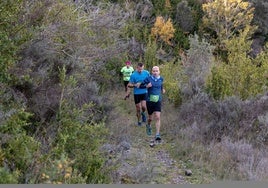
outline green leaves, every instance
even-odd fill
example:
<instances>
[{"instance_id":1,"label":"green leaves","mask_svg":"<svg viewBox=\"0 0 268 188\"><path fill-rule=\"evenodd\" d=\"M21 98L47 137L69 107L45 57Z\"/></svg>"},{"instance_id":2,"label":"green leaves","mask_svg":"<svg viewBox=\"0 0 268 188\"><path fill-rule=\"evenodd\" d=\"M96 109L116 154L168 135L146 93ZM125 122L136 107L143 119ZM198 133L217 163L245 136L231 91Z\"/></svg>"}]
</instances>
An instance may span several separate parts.
<instances>
[{"instance_id":1,"label":"green leaves","mask_svg":"<svg viewBox=\"0 0 268 188\"><path fill-rule=\"evenodd\" d=\"M210 31L210 37L213 37L212 41L217 47L220 53L226 50L225 46L225 42L239 35L245 30L249 31L244 33L247 33L247 37L251 37L251 36L256 29L256 27L251 25L253 17L254 8L251 7L250 3L239 0L218 0L203 4L203 9L204 13L203 20L203 27Z\"/></svg>"},{"instance_id":2,"label":"green leaves","mask_svg":"<svg viewBox=\"0 0 268 188\"><path fill-rule=\"evenodd\" d=\"M20 45L28 39L29 33L25 32L25 28L24 26L23 19L21 19L22 10L22 6L23 0L12 0L8 1L1 1L0 4L0 60L0 82L7 82L11 79L10 75L9 70L13 65L19 57L17 53L20 48Z\"/></svg>"},{"instance_id":3,"label":"green leaves","mask_svg":"<svg viewBox=\"0 0 268 188\"><path fill-rule=\"evenodd\" d=\"M249 50L250 52L251 41L247 39L245 32L248 30L244 30L241 35L225 41L228 52L227 59L227 63L222 62L222 63L214 68L207 84L207 88L210 94L216 99L222 99L227 96L236 95L243 99L246 99L250 97L255 96L260 93L264 92L267 87L267 83L266 76L267 65L268 59L267 52L260 53L255 59L251 59L248 55Z\"/></svg>"}]
</instances>

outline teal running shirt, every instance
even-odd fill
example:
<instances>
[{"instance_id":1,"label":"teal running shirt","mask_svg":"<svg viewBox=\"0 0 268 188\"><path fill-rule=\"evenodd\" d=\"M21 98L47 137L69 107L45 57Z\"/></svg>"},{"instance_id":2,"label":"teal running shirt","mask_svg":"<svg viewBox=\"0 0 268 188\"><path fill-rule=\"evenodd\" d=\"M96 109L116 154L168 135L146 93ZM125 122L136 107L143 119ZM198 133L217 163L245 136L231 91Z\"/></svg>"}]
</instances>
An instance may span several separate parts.
<instances>
[{"instance_id":1,"label":"teal running shirt","mask_svg":"<svg viewBox=\"0 0 268 188\"><path fill-rule=\"evenodd\" d=\"M132 84L142 83L145 79L146 78L150 75L148 71L146 70L142 70L141 72L135 71L131 74L129 82ZM134 87L134 94L143 94L147 93L147 88L140 88Z\"/></svg>"}]
</instances>

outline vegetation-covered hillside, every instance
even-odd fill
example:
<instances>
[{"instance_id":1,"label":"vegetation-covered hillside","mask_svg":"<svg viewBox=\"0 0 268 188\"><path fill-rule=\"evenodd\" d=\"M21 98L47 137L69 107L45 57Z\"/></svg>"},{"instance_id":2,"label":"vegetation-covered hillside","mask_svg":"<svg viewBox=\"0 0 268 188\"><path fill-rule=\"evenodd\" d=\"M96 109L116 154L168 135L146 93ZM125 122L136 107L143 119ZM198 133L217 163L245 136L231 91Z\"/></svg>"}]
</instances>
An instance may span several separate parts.
<instances>
[{"instance_id":1,"label":"vegetation-covered hillside","mask_svg":"<svg viewBox=\"0 0 268 188\"><path fill-rule=\"evenodd\" d=\"M181 160L195 169L201 168L200 174L212 174L214 180L266 180L268 175L267 130L267 103L268 53L267 49L268 17L268 5L265 0L132 0L11 0L0 2L0 179L0 183L31 184L51 183L55 184L64 183L115 183L114 169L107 168L107 154L99 148L110 142L116 143L120 141L117 132L113 132L109 117L114 109L114 101L119 99L113 96L122 88L122 81L119 72L125 61L130 60L135 67L138 62L143 62L149 71L153 65L159 65L165 81L166 92L165 97L166 107L172 107L172 111L166 110L171 118L165 120L164 126L170 142L178 146L166 148L176 160ZM140 181L127 181L126 183L145 183ZM208 182L202 178L194 183Z\"/></svg>"}]
</instances>

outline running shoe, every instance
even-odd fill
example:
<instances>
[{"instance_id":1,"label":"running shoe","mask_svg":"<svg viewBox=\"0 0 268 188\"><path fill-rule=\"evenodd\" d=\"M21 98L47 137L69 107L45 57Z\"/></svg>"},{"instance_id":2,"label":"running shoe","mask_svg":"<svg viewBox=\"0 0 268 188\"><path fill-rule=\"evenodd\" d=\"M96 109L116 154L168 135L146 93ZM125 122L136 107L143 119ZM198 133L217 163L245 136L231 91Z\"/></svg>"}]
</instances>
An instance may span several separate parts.
<instances>
[{"instance_id":1,"label":"running shoe","mask_svg":"<svg viewBox=\"0 0 268 188\"><path fill-rule=\"evenodd\" d=\"M137 123L138 126L142 126L142 123L140 122Z\"/></svg>"},{"instance_id":2,"label":"running shoe","mask_svg":"<svg viewBox=\"0 0 268 188\"><path fill-rule=\"evenodd\" d=\"M151 125L146 125L146 132L149 137L152 133Z\"/></svg>"},{"instance_id":3,"label":"running shoe","mask_svg":"<svg viewBox=\"0 0 268 188\"><path fill-rule=\"evenodd\" d=\"M161 138L160 134L156 134L155 139L156 141L160 141L161 139Z\"/></svg>"},{"instance_id":4,"label":"running shoe","mask_svg":"<svg viewBox=\"0 0 268 188\"><path fill-rule=\"evenodd\" d=\"M142 118L142 122L146 122L146 116L144 112L141 113Z\"/></svg>"}]
</instances>

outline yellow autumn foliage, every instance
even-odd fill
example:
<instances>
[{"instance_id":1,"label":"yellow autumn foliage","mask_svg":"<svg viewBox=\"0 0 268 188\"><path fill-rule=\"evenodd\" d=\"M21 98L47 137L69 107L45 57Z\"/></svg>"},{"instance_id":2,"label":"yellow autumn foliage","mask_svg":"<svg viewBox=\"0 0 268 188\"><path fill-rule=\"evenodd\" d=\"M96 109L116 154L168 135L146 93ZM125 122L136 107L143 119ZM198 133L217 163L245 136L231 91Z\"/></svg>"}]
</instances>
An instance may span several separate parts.
<instances>
[{"instance_id":1,"label":"yellow autumn foliage","mask_svg":"<svg viewBox=\"0 0 268 188\"><path fill-rule=\"evenodd\" d=\"M155 20L154 26L151 30L151 34L156 37L159 35L159 32L164 25L165 23L163 17L159 16L156 18L156 22Z\"/></svg>"},{"instance_id":2,"label":"yellow autumn foliage","mask_svg":"<svg viewBox=\"0 0 268 188\"><path fill-rule=\"evenodd\" d=\"M166 21L165 21L163 17L159 16L158 16L155 21L154 26L151 30L151 34L157 39L159 38L165 42L170 45L170 38L171 40L174 36L175 30L173 26L172 22L170 18Z\"/></svg>"},{"instance_id":3,"label":"yellow autumn foliage","mask_svg":"<svg viewBox=\"0 0 268 188\"><path fill-rule=\"evenodd\" d=\"M249 2L244 2L241 0L216 0L211 2L202 5L204 13L203 22L206 27L208 27L216 32L219 40L221 43L224 39L225 40L229 39L235 36L241 29L245 28L245 26L250 25L254 15L254 8L252 7L251 6ZM253 26L252 29L253 31Z\"/></svg>"}]
</instances>

